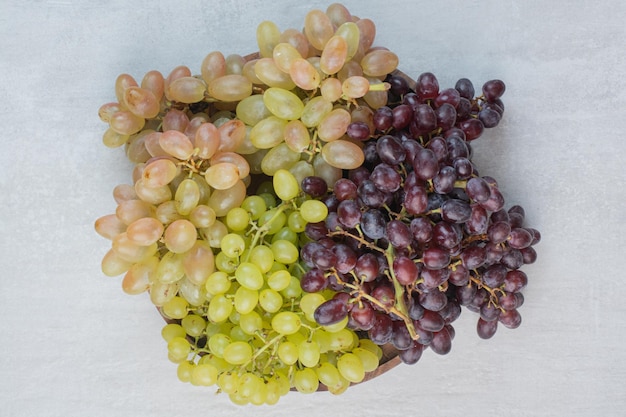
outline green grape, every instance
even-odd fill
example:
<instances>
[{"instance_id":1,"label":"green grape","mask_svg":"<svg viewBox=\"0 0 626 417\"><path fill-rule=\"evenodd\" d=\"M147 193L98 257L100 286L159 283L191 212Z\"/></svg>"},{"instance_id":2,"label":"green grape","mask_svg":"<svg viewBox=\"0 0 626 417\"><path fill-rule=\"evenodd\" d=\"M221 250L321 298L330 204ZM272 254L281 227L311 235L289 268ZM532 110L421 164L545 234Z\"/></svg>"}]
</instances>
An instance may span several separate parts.
<instances>
[{"instance_id":1,"label":"green grape","mask_svg":"<svg viewBox=\"0 0 626 417\"><path fill-rule=\"evenodd\" d=\"M206 328L206 322L203 317L195 314L189 314L182 318L181 324L184 329L186 333L193 337L200 337L204 332Z\"/></svg>"},{"instance_id":2,"label":"green grape","mask_svg":"<svg viewBox=\"0 0 626 417\"><path fill-rule=\"evenodd\" d=\"M226 102L237 102L244 99L252 94L252 84L248 78L242 75L236 74L229 74L214 79L208 83L207 91L210 96L218 100Z\"/></svg>"},{"instance_id":3,"label":"green grape","mask_svg":"<svg viewBox=\"0 0 626 417\"><path fill-rule=\"evenodd\" d=\"M345 392L350 386L350 381L346 380L340 373L339 376L339 381L336 385L330 386L327 387L329 392L334 395L339 395Z\"/></svg>"},{"instance_id":4,"label":"green grape","mask_svg":"<svg viewBox=\"0 0 626 417\"><path fill-rule=\"evenodd\" d=\"M193 385L202 386L212 386L217 382L218 372L217 368L210 364L198 364L193 368L190 381Z\"/></svg>"},{"instance_id":5,"label":"green grape","mask_svg":"<svg viewBox=\"0 0 626 417\"><path fill-rule=\"evenodd\" d=\"M208 227L203 229L202 231L206 240L212 248L219 248L220 246L221 240L228 232L227 226L219 220L215 220L213 224Z\"/></svg>"},{"instance_id":6,"label":"green grape","mask_svg":"<svg viewBox=\"0 0 626 417\"><path fill-rule=\"evenodd\" d=\"M178 364L177 369L177 375L178 379L182 382L191 382L192 373L196 365L192 362L188 361L183 361Z\"/></svg>"},{"instance_id":7,"label":"green grape","mask_svg":"<svg viewBox=\"0 0 626 417\"><path fill-rule=\"evenodd\" d=\"M280 387L278 383L274 379L270 378L266 384L266 399L265 403L268 405L272 405L276 404L279 400L281 395L280 394Z\"/></svg>"},{"instance_id":8,"label":"green grape","mask_svg":"<svg viewBox=\"0 0 626 417\"><path fill-rule=\"evenodd\" d=\"M152 283L150 290L150 299L153 304L158 307L163 305L170 299L175 296L178 290L178 283L172 283L170 284L157 281Z\"/></svg>"},{"instance_id":9,"label":"green grape","mask_svg":"<svg viewBox=\"0 0 626 417\"><path fill-rule=\"evenodd\" d=\"M278 291L282 291L286 289L290 284L292 280L291 274L286 270L279 270L274 272L268 277L267 282L269 287L273 290Z\"/></svg>"},{"instance_id":10,"label":"green grape","mask_svg":"<svg viewBox=\"0 0 626 417\"><path fill-rule=\"evenodd\" d=\"M215 355L203 355L198 362L199 365L205 363L210 364L217 368L219 373L232 371L235 367L235 366L227 362L222 358Z\"/></svg>"},{"instance_id":11,"label":"green grape","mask_svg":"<svg viewBox=\"0 0 626 417\"><path fill-rule=\"evenodd\" d=\"M184 338L186 336L186 332L180 324L173 323L169 323L162 328L161 334L163 339L167 342L176 337L180 337Z\"/></svg>"},{"instance_id":12,"label":"green grape","mask_svg":"<svg viewBox=\"0 0 626 417\"><path fill-rule=\"evenodd\" d=\"M219 51L213 51L206 56L202 62L201 67L201 75L203 80L208 83L214 79L222 76L226 74L226 61L224 55Z\"/></svg>"},{"instance_id":13,"label":"green grape","mask_svg":"<svg viewBox=\"0 0 626 417\"><path fill-rule=\"evenodd\" d=\"M210 302L208 307L207 316L211 321L216 322L221 322L227 320L231 313L233 309L233 304L230 299L226 298L223 294L219 294L212 298Z\"/></svg>"},{"instance_id":14,"label":"green grape","mask_svg":"<svg viewBox=\"0 0 626 417\"><path fill-rule=\"evenodd\" d=\"M298 358L301 364L305 366L310 368L314 367L319 363L320 357L320 346L314 341L305 341L298 345Z\"/></svg>"},{"instance_id":15,"label":"green grape","mask_svg":"<svg viewBox=\"0 0 626 417\"><path fill-rule=\"evenodd\" d=\"M287 222L289 229L296 233L303 233L305 230L307 222L302 216L301 211L294 211L289 214Z\"/></svg>"},{"instance_id":16,"label":"green grape","mask_svg":"<svg viewBox=\"0 0 626 417\"><path fill-rule=\"evenodd\" d=\"M250 399L250 403L258 406L262 405L266 403L267 393L267 389L266 384L262 383L264 384L259 385L258 390L254 392L254 393Z\"/></svg>"},{"instance_id":17,"label":"green grape","mask_svg":"<svg viewBox=\"0 0 626 417\"><path fill-rule=\"evenodd\" d=\"M396 54L388 50L378 49L379 50L374 50L368 53L361 59L360 64L365 74L371 77L383 77L392 72L396 69L399 61Z\"/></svg>"},{"instance_id":18,"label":"green grape","mask_svg":"<svg viewBox=\"0 0 626 417\"><path fill-rule=\"evenodd\" d=\"M298 332L301 326L301 320L297 314L289 311L284 311L279 313L278 313L273 317L271 321L271 325L272 329L280 334L289 335Z\"/></svg>"},{"instance_id":19,"label":"green grape","mask_svg":"<svg viewBox=\"0 0 626 417\"><path fill-rule=\"evenodd\" d=\"M111 128L108 128L103 135L102 141L104 145L110 148L116 148L124 145L129 141L130 135L121 134L115 131Z\"/></svg>"},{"instance_id":20,"label":"green grape","mask_svg":"<svg viewBox=\"0 0 626 417\"><path fill-rule=\"evenodd\" d=\"M365 373L362 362L357 355L350 353L345 353L338 358L337 364L337 368L340 374L347 380L354 383L358 383L362 381L365 375Z\"/></svg>"},{"instance_id":21,"label":"green grape","mask_svg":"<svg viewBox=\"0 0 626 417\"><path fill-rule=\"evenodd\" d=\"M347 59L348 47L346 39L341 36L335 35L329 39L324 48L320 57L320 69L326 74L332 75L337 73L344 65Z\"/></svg>"},{"instance_id":22,"label":"green grape","mask_svg":"<svg viewBox=\"0 0 626 417\"><path fill-rule=\"evenodd\" d=\"M242 253L246 247L244 239L241 235L234 233L229 233L222 238L220 245L221 249L224 254L230 258L238 258Z\"/></svg>"},{"instance_id":23,"label":"green grape","mask_svg":"<svg viewBox=\"0 0 626 417\"><path fill-rule=\"evenodd\" d=\"M277 195L280 199L284 201L288 201L298 196L300 192L300 187L297 180L294 175L290 172L284 169L279 169L274 173L273 180L273 187Z\"/></svg>"},{"instance_id":24,"label":"green grape","mask_svg":"<svg viewBox=\"0 0 626 417\"><path fill-rule=\"evenodd\" d=\"M364 161L364 155L362 149L354 143L346 140L334 140L336 141L326 143L322 148L322 151L321 155L328 164L334 167L342 169L354 169L362 165Z\"/></svg>"},{"instance_id":25,"label":"green grape","mask_svg":"<svg viewBox=\"0 0 626 417\"><path fill-rule=\"evenodd\" d=\"M335 366L327 362L322 362L319 367L314 368L320 382L328 387L335 386L340 383L340 376L339 372Z\"/></svg>"},{"instance_id":26,"label":"green grape","mask_svg":"<svg viewBox=\"0 0 626 417\"><path fill-rule=\"evenodd\" d=\"M301 154L293 151L292 151L286 143L282 142L268 151L268 152L263 158L261 165L262 172L269 176L273 176L275 172L281 169L288 169L300 160Z\"/></svg>"},{"instance_id":27,"label":"green grape","mask_svg":"<svg viewBox=\"0 0 626 417\"><path fill-rule=\"evenodd\" d=\"M333 188L336 181L342 178L343 173L342 169L329 164L323 157L321 154L317 154L313 159L313 164L315 175L320 177L324 179L330 188Z\"/></svg>"},{"instance_id":28,"label":"green grape","mask_svg":"<svg viewBox=\"0 0 626 417\"><path fill-rule=\"evenodd\" d=\"M170 200L163 202L157 206L155 214L155 218L164 225L167 225L176 220L184 218L178 213L176 209L175 201ZM168 190L169 192L169 187L165 186ZM139 180L138 183L143 180ZM190 220L192 220L190 214Z\"/></svg>"},{"instance_id":29,"label":"green grape","mask_svg":"<svg viewBox=\"0 0 626 417\"><path fill-rule=\"evenodd\" d=\"M306 126L302 122L301 120L292 120L285 125L284 132L284 138L285 142L289 148L293 151L298 153L302 152L308 148L311 142L310 134Z\"/></svg>"},{"instance_id":30,"label":"green grape","mask_svg":"<svg viewBox=\"0 0 626 417\"><path fill-rule=\"evenodd\" d=\"M277 354L279 358L284 364L288 365L292 365L296 363L298 359L298 347L293 342L289 341L282 341L278 346Z\"/></svg>"},{"instance_id":31,"label":"green grape","mask_svg":"<svg viewBox=\"0 0 626 417\"><path fill-rule=\"evenodd\" d=\"M205 284L206 289L208 294L213 295L224 294L229 290L231 286L231 282L229 276L225 272L221 271L217 271L210 274Z\"/></svg>"},{"instance_id":32,"label":"green grape","mask_svg":"<svg viewBox=\"0 0 626 417\"><path fill-rule=\"evenodd\" d=\"M307 59L301 58L297 58L291 62L291 65L288 72L294 84L304 90L308 90L309 91L317 89L321 81L321 76L314 65Z\"/></svg>"},{"instance_id":33,"label":"green grape","mask_svg":"<svg viewBox=\"0 0 626 417\"><path fill-rule=\"evenodd\" d=\"M287 123L287 121L274 115L272 115L260 121L254 126L250 132L250 141L257 149L269 149L273 148L284 141L284 136L283 132Z\"/></svg>"},{"instance_id":34,"label":"green grape","mask_svg":"<svg viewBox=\"0 0 626 417\"><path fill-rule=\"evenodd\" d=\"M318 344L320 348L320 352L323 354L330 351L331 343L331 334L323 329L318 329L313 333L312 340Z\"/></svg>"},{"instance_id":35,"label":"green grape","mask_svg":"<svg viewBox=\"0 0 626 417\"><path fill-rule=\"evenodd\" d=\"M204 97L207 87L204 81L198 78L192 77L181 77L170 83L165 93L169 100L185 103L195 103L201 101Z\"/></svg>"},{"instance_id":36,"label":"green grape","mask_svg":"<svg viewBox=\"0 0 626 417\"><path fill-rule=\"evenodd\" d=\"M184 275L183 256L172 252L167 252L160 260L155 273L155 280L162 283L175 283L182 279Z\"/></svg>"},{"instance_id":37,"label":"green grape","mask_svg":"<svg viewBox=\"0 0 626 417\"><path fill-rule=\"evenodd\" d=\"M347 317L342 320L334 324L323 326L324 329L330 333L336 333L341 331L345 329L345 328L348 323L348 317Z\"/></svg>"},{"instance_id":38,"label":"green grape","mask_svg":"<svg viewBox=\"0 0 626 417\"><path fill-rule=\"evenodd\" d=\"M274 313L280 310L283 304L283 298L279 293L274 290L270 289L263 289L258 296L258 303L266 312L270 313Z\"/></svg>"},{"instance_id":39,"label":"green grape","mask_svg":"<svg viewBox=\"0 0 626 417\"><path fill-rule=\"evenodd\" d=\"M254 73L262 83L270 87L281 88L287 90L291 90L295 88L295 84L288 73L281 71L272 58L262 58L254 63Z\"/></svg>"},{"instance_id":40,"label":"green grape","mask_svg":"<svg viewBox=\"0 0 626 417\"><path fill-rule=\"evenodd\" d=\"M263 99L266 106L272 114L281 119L286 120L295 120L301 117L304 107L302 100L296 95L290 91L281 88L271 87L266 90L263 94Z\"/></svg>"},{"instance_id":41,"label":"green grape","mask_svg":"<svg viewBox=\"0 0 626 417\"><path fill-rule=\"evenodd\" d=\"M187 276L180 282L179 295L188 301L191 306L197 307L204 304L208 300L206 290L203 285L197 285L191 281Z\"/></svg>"},{"instance_id":42,"label":"green grape","mask_svg":"<svg viewBox=\"0 0 626 417\"><path fill-rule=\"evenodd\" d=\"M314 48L321 51L332 36L334 32L334 27L328 15L321 10L313 9L308 12L305 17L304 28L304 34Z\"/></svg>"},{"instance_id":43,"label":"green grape","mask_svg":"<svg viewBox=\"0 0 626 417\"><path fill-rule=\"evenodd\" d=\"M237 390L239 383L239 377L236 373L230 372L224 372L219 375L217 382L217 384L221 391L227 394L232 394Z\"/></svg>"},{"instance_id":44,"label":"green grape","mask_svg":"<svg viewBox=\"0 0 626 417\"><path fill-rule=\"evenodd\" d=\"M272 57L274 49L279 42L280 38L280 30L274 22L268 21L263 21L257 26L256 35L257 44L259 48L259 53L261 57Z\"/></svg>"},{"instance_id":45,"label":"green grape","mask_svg":"<svg viewBox=\"0 0 626 417\"><path fill-rule=\"evenodd\" d=\"M183 297L175 296L167 302L162 306L162 310L165 315L172 319L181 319L188 315L188 311L189 303Z\"/></svg>"},{"instance_id":46,"label":"green grape","mask_svg":"<svg viewBox=\"0 0 626 417\"><path fill-rule=\"evenodd\" d=\"M310 128L317 127L324 117L333 110L333 106L332 102L322 96L316 96L308 101L305 105L300 119L306 128ZM339 96L341 92L341 84L338 80L339 86ZM325 84L322 81L322 86Z\"/></svg>"},{"instance_id":47,"label":"green grape","mask_svg":"<svg viewBox=\"0 0 626 417\"><path fill-rule=\"evenodd\" d=\"M250 335L254 335L258 331L260 331L263 327L263 322L261 317L256 311L252 311L245 314L241 314L240 318L239 323L240 328L246 333Z\"/></svg>"},{"instance_id":48,"label":"green grape","mask_svg":"<svg viewBox=\"0 0 626 417\"><path fill-rule=\"evenodd\" d=\"M120 259L132 264L140 262L154 255L158 249L157 242L149 246L140 246L133 243L128 239L126 231L113 238L112 244L111 248Z\"/></svg>"},{"instance_id":49,"label":"green grape","mask_svg":"<svg viewBox=\"0 0 626 417\"><path fill-rule=\"evenodd\" d=\"M274 254L274 260L283 264L291 264L297 262L299 255L299 251L297 247L291 242L287 240L278 240L272 243L271 248Z\"/></svg>"},{"instance_id":50,"label":"green grape","mask_svg":"<svg viewBox=\"0 0 626 417\"><path fill-rule=\"evenodd\" d=\"M209 338L215 334L221 333L224 334L229 334L230 330L233 326L233 324L227 321L218 323L212 322L208 322L206 329L206 337Z\"/></svg>"},{"instance_id":51,"label":"green grape","mask_svg":"<svg viewBox=\"0 0 626 417\"><path fill-rule=\"evenodd\" d=\"M202 286L208 277L215 269L215 261L211 246L205 241L199 239L196 243L187 253L183 254L183 269L188 280L195 285Z\"/></svg>"},{"instance_id":52,"label":"green grape","mask_svg":"<svg viewBox=\"0 0 626 417\"><path fill-rule=\"evenodd\" d=\"M249 259L250 263L254 264L262 273L267 273L272 267L274 263L274 256L273 251L269 247L262 245L254 247L250 250Z\"/></svg>"},{"instance_id":53,"label":"green grape","mask_svg":"<svg viewBox=\"0 0 626 417\"><path fill-rule=\"evenodd\" d=\"M242 203L241 208L245 210L249 213L251 220L258 220L263 213L267 210L266 201L261 197L256 195L246 197Z\"/></svg>"},{"instance_id":54,"label":"green grape","mask_svg":"<svg viewBox=\"0 0 626 417\"><path fill-rule=\"evenodd\" d=\"M235 207L229 211L226 217L226 224L231 231L240 232L245 230L248 228L250 220L250 216L248 212L244 208L240 207Z\"/></svg>"},{"instance_id":55,"label":"green grape","mask_svg":"<svg viewBox=\"0 0 626 417\"><path fill-rule=\"evenodd\" d=\"M228 345L224 350L223 354L223 358L228 362L235 365L240 365L244 364L248 362L252 359L252 347L248 343L240 341L235 341Z\"/></svg>"},{"instance_id":56,"label":"green grape","mask_svg":"<svg viewBox=\"0 0 626 417\"><path fill-rule=\"evenodd\" d=\"M165 245L170 252L179 253L184 253L193 247L197 239L197 231L194 225L189 221L185 219L179 219L169 224L165 230L163 237Z\"/></svg>"},{"instance_id":57,"label":"green grape","mask_svg":"<svg viewBox=\"0 0 626 417\"><path fill-rule=\"evenodd\" d=\"M241 286L236 290L234 300L234 306L236 311L241 314L247 314L253 311L257 305L259 300L259 295L258 291Z\"/></svg>"},{"instance_id":58,"label":"green grape","mask_svg":"<svg viewBox=\"0 0 626 417\"><path fill-rule=\"evenodd\" d=\"M259 193L259 197L261 197L264 201L268 210L276 207L277 203L276 198L273 193L273 188L269 191L266 192L260 191L264 189L262 188L265 183L260 185L259 187L259 191L256 191ZM272 184L268 182L267 184Z\"/></svg>"},{"instance_id":59,"label":"green grape","mask_svg":"<svg viewBox=\"0 0 626 417\"><path fill-rule=\"evenodd\" d=\"M237 104L236 111L236 116L247 125L253 127L259 122L272 114L266 106L263 100L263 95L259 94L254 94L242 100Z\"/></svg>"},{"instance_id":60,"label":"green grape","mask_svg":"<svg viewBox=\"0 0 626 417\"><path fill-rule=\"evenodd\" d=\"M259 377L249 372L247 372L240 376L239 381L239 385L237 391L238 394L244 398L248 399L252 397L256 391L258 391L264 385L264 381Z\"/></svg>"},{"instance_id":61,"label":"green grape","mask_svg":"<svg viewBox=\"0 0 626 417\"><path fill-rule=\"evenodd\" d=\"M213 208L217 217L221 217L226 216L229 210L235 207L239 207L245 198L246 196L246 185L239 179L233 187L223 190L215 190L209 198L208 203L209 207Z\"/></svg>"},{"instance_id":62,"label":"green grape","mask_svg":"<svg viewBox=\"0 0 626 417\"><path fill-rule=\"evenodd\" d=\"M346 40L347 48L346 60L348 61L352 59L358 51L359 45L360 35L360 31L355 22L347 21L338 27L335 33L336 36L341 36Z\"/></svg>"},{"instance_id":63,"label":"green grape","mask_svg":"<svg viewBox=\"0 0 626 417\"><path fill-rule=\"evenodd\" d=\"M300 209L300 214L302 219L308 223L316 223L322 221L327 217L328 213L328 207L322 202L318 200L306 200L301 204Z\"/></svg>"},{"instance_id":64,"label":"green grape","mask_svg":"<svg viewBox=\"0 0 626 417\"><path fill-rule=\"evenodd\" d=\"M375 77L366 77L370 83L370 90L363 98L369 107L373 110L375 110L387 104L388 96L387 92L381 80Z\"/></svg>"},{"instance_id":65,"label":"green grape","mask_svg":"<svg viewBox=\"0 0 626 417\"><path fill-rule=\"evenodd\" d=\"M289 285L285 289L281 290L281 294L284 298L289 299L293 299L297 298L302 294L302 290L300 284L300 280L291 274Z\"/></svg>"},{"instance_id":66,"label":"green grape","mask_svg":"<svg viewBox=\"0 0 626 417\"><path fill-rule=\"evenodd\" d=\"M236 280L243 286L251 290L258 290L262 287L264 283L263 272L256 263L252 262L243 262L236 268L235 275ZM254 250L253 248L251 255Z\"/></svg>"},{"instance_id":67,"label":"green grape","mask_svg":"<svg viewBox=\"0 0 626 417\"><path fill-rule=\"evenodd\" d=\"M298 50L294 46L287 42L280 42L273 48L272 56L275 62L279 69L284 72L289 73L293 62L297 59L301 59L303 57Z\"/></svg>"},{"instance_id":68,"label":"green grape","mask_svg":"<svg viewBox=\"0 0 626 417\"><path fill-rule=\"evenodd\" d=\"M168 356L172 361L176 363L180 363L181 361L186 360L188 356L191 351L191 346L189 342L185 338L181 337L175 337L168 341L167 350L168 348Z\"/></svg>"},{"instance_id":69,"label":"green grape","mask_svg":"<svg viewBox=\"0 0 626 417\"><path fill-rule=\"evenodd\" d=\"M301 310L309 321L315 322L313 316L314 312L320 305L326 301L323 295L319 293L306 293L301 297L299 305Z\"/></svg>"},{"instance_id":70,"label":"green grape","mask_svg":"<svg viewBox=\"0 0 626 417\"><path fill-rule=\"evenodd\" d=\"M221 333L217 333L209 338L208 343L209 349L211 353L219 358L223 358L223 354L226 347L231 343L231 339L228 335Z\"/></svg>"},{"instance_id":71,"label":"green grape","mask_svg":"<svg viewBox=\"0 0 626 417\"><path fill-rule=\"evenodd\" d=\"M112 114L109 121L110 127L112 130L121 135L132 135L142 130L145 125L145 119L132 113L132 112L125 110L121 110Z\"/></svg>"},{"instance_id":72,"label":"green grape","mask_svg":"<svg viewBox=\"0 0 626 417\"><path fill-rule=\"evenodd\" d=\"M142 293L148 290L151 284L154 280L155 271L158 266L159 261L156 256L152 256L139 263L133 264L131 268L126 273L122 281L122 288L125 293L133 295Z\"/></svg>"},{"instance_id":73,"label":"green grape","mask_svg":"<svg viewBox=\"0 0 626 417\"><path fill-rule=\"evenodd\" d=\"M159 137L159 144L162 150L164 151L169 155L181 160L186 160L190 158L194 150L194 146L190 139L183 133L176 130L164 130L162 134Z\"/></svg>"},{"instance_id":74,"label":"green grape","mask_svg":"<svg viewBox=\"0 0 626 417\"><path fill-rule=\"evenodd\" d=\"M373 371L378 368L379 363L379 359L376 354L366 349L357 347L353 349L351 353L355 354L361 360L365 372L369 372Z\"/></svg>"},{"instance_id":75,"label":"green grape","mask_svg":"<svg viewBox=\"0 0 626 417\"><path fill-rule=\"evenodd\" d=\"M294 374L294 385L296 389L300 392L305 394L309 394L317 391L319 385L319 381L317 375L313 369L309 368L305 368L301 370L296 370Z\"/></svg>"},{"instance_id":76,"label":"green grape","mask_svg":"<svg viewBox=\"0 0 626 417\"><path fill-rule=\"evenodd\" d=\"M298 244L299 237L297 233L291 230L288 226L285 226L272 236L271 242L273 243L280 240L284 240L290 242L295 245Z\"/></svg>"},{"instance_id":77,"label":"green grape","mask_svg":"<svg viewBox=\"0 0 626 417\"><path fill-rule=\"evenodd\" d=\"M276 233L286 224L287 218L286 214L282 211L278 211L277 209L270 209L264 213L258 221L258 226L264 226L267 231L267 234L272 235Z\"/></svg>"},{"instance_id":78,"label":"green grape","mask_svg":"<svg viewBox=\"0 0 626 417\"><path fill-rule=\"evenodd\" d=\"M313 176L315 174L314 169L311 163L305 160L298 161L289 168L289 172L295 177L298 184L301 184L304 179L309 176Z\"/></svg>"},{"instance_id":79,"label":"green grape","mask_svg":"<svg viewBox=\"0 0 626 417\"><path fill-rule=\"evenodd\" d=\"M380 362L381 358L382 360L383 353L381 348L369 339L360 339L358 345L358 347L369 351L375 354Z\"/></svg>"},{"instance_id":80,"label":"green grape","mask_svg":"<svg viewBox=\"0 0 626 417\"><path fill-rule=\"evenodd\" d=\"M215 267L220 271L230 274L234 273L238 265L237 259L228 257L224 252L219 252L215 257Z\"/></svg>"}]
</instances>

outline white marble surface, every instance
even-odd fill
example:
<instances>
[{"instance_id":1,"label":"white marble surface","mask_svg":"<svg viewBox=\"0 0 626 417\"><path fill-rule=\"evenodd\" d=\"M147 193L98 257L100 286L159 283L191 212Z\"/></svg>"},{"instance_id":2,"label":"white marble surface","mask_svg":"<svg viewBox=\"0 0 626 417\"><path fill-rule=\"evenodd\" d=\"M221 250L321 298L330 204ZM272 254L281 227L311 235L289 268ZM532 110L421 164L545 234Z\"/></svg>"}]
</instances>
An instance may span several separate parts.
<instances>
[{"instance_id":1,"label":"white marble surface","mask_svg":"<svg viewBox=\"0 0 626 417\"><path fill-rule=\"evenodd\" d=\"M118 73L127 72L139 77L152 68L167 72L180 63L197 70L206 53L217 48L226 53L246 53L255 49L255 29L260 20L272 19L282 28L299 27L308 8L325 8L329 3L284 1L100 1L0 1L0 198L0 258L3 266L0 281L0 416L242 416L319 416L325 413L340 416L623 416L626 408L623 386L626 375L626 282L622 263L626 241L625 180L626 83L625 76L626 3L618 0L554 2L538 1L345 1L354 14L371 18L379 25L376 44L390 47L400 56L402 70L412 75L432 70L446 88L463 76L478 84L499 77L507 83L505 120L475 145L477 163L482 172L498 178L508 204L523 204L529 224L542 231L538 262L524 269L530 277L521 327L515 331L503 329L489 342L475 336L475 316L466 311L459 320L452 352L443 358L428 351L415 367L403 366L335 398L327 394L289 395L273 408L239 408L206 390L179 383L160 336L161 321L146 298L123 295L118 279L102 276L99 263L109 244L93 232L93 220L115 209L111 191L115 184L129 182L130 167L120 150L105 149L99 140L105 128L96 115L99 105L114 98L113 83Z\"/></svg>"}]
</instances>

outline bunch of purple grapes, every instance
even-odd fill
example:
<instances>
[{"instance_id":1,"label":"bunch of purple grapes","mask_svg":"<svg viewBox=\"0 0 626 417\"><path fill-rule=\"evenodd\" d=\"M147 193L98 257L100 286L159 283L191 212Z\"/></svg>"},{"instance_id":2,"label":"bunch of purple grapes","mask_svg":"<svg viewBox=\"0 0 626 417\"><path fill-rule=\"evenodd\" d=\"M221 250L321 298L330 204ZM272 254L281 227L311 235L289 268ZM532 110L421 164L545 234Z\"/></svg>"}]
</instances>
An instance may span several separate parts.
<instances>
[{"instance_id":1,"label":"bunch of purple grapes","mask_svg":"<svg viewBox=\"0 0 626 417\"><path fill-rule=\"evenodd\" d=\"M471 141L499 123L505 108L500 98L506 87L500 79L486 82L477 98L472 83L466 79L459 80L454 88L440 90L436 77L430 73L423 73L412 90L404 77L390 75L390 105L374 111L372 122L375 132L366 122L358 121L349 125L348 136L364 142L365 164L350 171L328 191L327 184L320 177L306 177L301 186L304 192L325 202L330 212L324 222L307 224L306 234L312 240L301 249L301 258L309 269L301 278L301 288L307 292L318 292L329 288L337 292L334 297L318 307L314 316L318 324L327 325L348 319L348 327L362 332L377 345L392 344L404 363L416 363L427 347L439 354L449 353L455 333L452 323L460 316L462 306L478 314L477 333L483 339L491 338L500 324L508 328L517 328L522 321L518 309L524 302L522 291L529 281L520 266L534 262L537 256L533 246L541 239L538 230L524 226L524 209L520 206L506 207L496 180L481 175L471 160Z\"/></svg>"}]
</instances>

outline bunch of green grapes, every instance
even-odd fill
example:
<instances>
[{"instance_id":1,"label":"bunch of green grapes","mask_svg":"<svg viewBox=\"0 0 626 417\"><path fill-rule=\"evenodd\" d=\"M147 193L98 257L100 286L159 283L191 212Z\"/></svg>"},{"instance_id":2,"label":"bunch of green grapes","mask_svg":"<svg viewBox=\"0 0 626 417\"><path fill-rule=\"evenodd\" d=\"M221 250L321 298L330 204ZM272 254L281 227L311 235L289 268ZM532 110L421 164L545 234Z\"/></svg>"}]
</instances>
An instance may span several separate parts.
<instances>
[{"instance_id":1,"label":"bunch of green grapes","mask_svg":"<svg viewBox=\"0 0 626 417\"><path fill-rule=\"evenodd\" d=\"M386 48L372 47L376 31L373 21L352 16L344 6L334 3L325 11L312 10L305 16L304 30L288 29L281 31L274 22L264 21L257 28L258 53L246 56L213 51L202 61L197 76L186 66L175 67L165 78L160 71L148 71L139 83L129 74L121 74L114 83L117 101L101 105L98 116L109 125L102 138L107 147L124 147L129 160L135 164L131 183L117 186L113 193L118 208L94 222L97 233L111 240L111 247L102 260L102 271L109 276L123 275L122 288L128 294L146 293L167 321L162 334L167 343L169 359L177 365L179 379L197 385L216 386L238 404L272 404L291 389L310 394L324 384L335 395L364 379L366 373L378 367L382 349L346 327L347 319L329 326L318 325L312 316L318 306L337 295L331 288L319 293L303 293L299 280L306 270L299 251L309 240L304 233L307 224L322 222L329 212L325 204L302 192L302 179L312 176L323 178L330 188L348 171L364 163L363 143L346 134L349 126L358 122L374 134L373 112L387 103L389 85L383 81L398 65L398 57Z\"/></svg>"}]
</instances>

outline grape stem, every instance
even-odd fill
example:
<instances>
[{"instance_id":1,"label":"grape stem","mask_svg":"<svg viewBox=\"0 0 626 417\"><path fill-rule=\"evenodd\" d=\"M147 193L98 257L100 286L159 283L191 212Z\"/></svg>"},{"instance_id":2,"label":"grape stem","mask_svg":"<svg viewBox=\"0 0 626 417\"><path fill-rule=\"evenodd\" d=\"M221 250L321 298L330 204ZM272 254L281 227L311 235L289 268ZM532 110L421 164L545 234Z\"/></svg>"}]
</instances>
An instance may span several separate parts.
<instances>
[{"instance_id":1,"label":"grape stem","mask_svg":"<svg viewBox=\"0 0 626 417\"><path fill-rule=\"evenodd\" d=\"M255 234L251 243L246 257L245 262L248 262L253 248L258 244L260 239L264 237L269 230L272 223L280 214L291 206L291 201L286 201L279 205L276 209L276 211L270 219L260 227L257 226L256 223L252 222L252 225L256 230Z\"/></svg>"}]
</instances>

